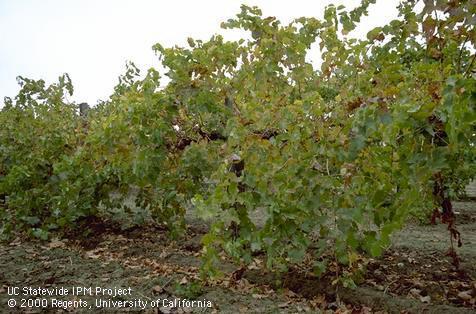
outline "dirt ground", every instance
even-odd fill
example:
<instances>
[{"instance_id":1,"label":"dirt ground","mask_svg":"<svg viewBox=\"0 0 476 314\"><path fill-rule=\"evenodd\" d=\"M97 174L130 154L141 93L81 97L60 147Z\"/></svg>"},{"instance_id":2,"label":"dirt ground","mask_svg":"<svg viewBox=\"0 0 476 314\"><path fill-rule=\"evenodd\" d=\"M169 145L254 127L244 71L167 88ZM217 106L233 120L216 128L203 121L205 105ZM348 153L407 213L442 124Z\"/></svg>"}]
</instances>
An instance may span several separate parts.
<instances>
[{"instance_id":1,"label":"dirt ground","mask_svg":"<svg viewBox=\"0 0 476 314\"><path fill-rule=\"evenodd\" d=\"M395 234L393 244L381 258L368 260L366 265L367 271L356 290L332 286L328 277L320 280L307 273L295 269L280 277L262 269L263 260L258 256L253 264L247 268L240 268L224 259L220 266L224 278L204 286L199 282L200 252L200 239L206 228L200 225L190 226L185 238L171 243L163 231L154 228L134 230L122 233L105 230L97 234L87 243L74 239L45 242L17 239L12 242L0 244L0 313L92 312L199 313L335 313L476 313L476 202L461 202L453 204L457 213L457 226L462 235L463 247L456 249L461 259L461 267L457 271L445 254L449 246L449 236L444 224L423 226L412 222L403 230ZM23 287L41 288L66 287L70 293L66 296L23 295ZM166 302L184 299L202 301L201 307L174 306ZM109 296L109 290L96 292L96 288L131 288L130 295ZM71 295L74 287L92 287L92 296L87 289L78 295ZM110 301L133 301L124 308ZM12 295L12 287L19 287L20 295ZM76 304L59 303L66 300L77 300ZM15 307L8 307L11 300L15 301ZM111 302L97 305L98 300ZM146 302L144 309L139 308Z\"/></svg>"}]
</instances>

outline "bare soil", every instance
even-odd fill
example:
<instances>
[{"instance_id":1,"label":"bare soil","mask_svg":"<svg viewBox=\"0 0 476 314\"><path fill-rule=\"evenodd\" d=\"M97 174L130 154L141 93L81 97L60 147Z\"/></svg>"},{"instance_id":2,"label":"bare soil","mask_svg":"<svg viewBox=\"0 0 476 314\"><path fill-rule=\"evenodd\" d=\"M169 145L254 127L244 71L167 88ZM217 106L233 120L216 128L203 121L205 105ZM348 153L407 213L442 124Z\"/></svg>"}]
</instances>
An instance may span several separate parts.
<instances>
[{"instance_id":1,"label":"bare soil","mask_svg":"<svg viewBox=\"0 0 476 314\"><path fill-rule=\"evenodd\" d=\"M302 269L291 269L288 273L279 275L264 270L262 257L257 256L254 264L247 268L241 268L223 257L219 268L224 274L222 279L203 285L199 280L201 237L206 231L206 225L196 224L189 226L185 238L172 242L163 230L152 228L133 229L126 232L103 227L98 221L87 221L92 230L86 237L70 233L70 239L41 242L18 238L11 242L0 244L0 313L54 313L62 310L57 308L18 308L23 296L8 296L8 287L115 287L132 288L131 296L118 296L115 300L144 300L171 299L208 300L212 302L212 308L158 307L120 309L111 307L95 307L97 296L62 297L66 299L80 298L93 307L71 309L67 311L88 313L93 312L198 313L296 313L301 312L328 313L476 313L476 202L460 202L455 204L458 229L462 234L463 246L457 250L462 262L457 270L445 254L450 244L448 232L445 225L420 225L412 222L403 230L394 235L393 244L381 258L366 260L366 272L358 281L360 285L355 289L332 286L333 276L325 276L319 279ZM9 308L6 302L13 298L17 303L17 307Z\"/></svg>"}]
</instances>

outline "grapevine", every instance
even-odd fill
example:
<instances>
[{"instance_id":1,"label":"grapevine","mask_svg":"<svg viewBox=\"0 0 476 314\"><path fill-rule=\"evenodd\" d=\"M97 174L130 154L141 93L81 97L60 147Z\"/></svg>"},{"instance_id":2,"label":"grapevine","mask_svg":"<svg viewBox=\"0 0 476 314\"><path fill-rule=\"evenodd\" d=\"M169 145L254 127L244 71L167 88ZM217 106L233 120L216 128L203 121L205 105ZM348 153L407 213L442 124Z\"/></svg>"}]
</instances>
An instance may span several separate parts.
<instances>
[{"instance_id":1,"label":"grapevine","mask_svg":"<svg viewBox=\"0 0 476 314\"><path fill-rule=\"evenodd\" d=\"M461 236L455 227L451 203L476 174L476 155L475 4L471 1L426 1L420 12L414 0L400 3L398 18L370 31L364 40L350 36L375 0L363 0L360 6L350 11L343 6L327 6L323 19L299 17L286 26L274 17L264 17L260 9L243 5L236 17L221 24L224 29L237 29L248 33L247 39L227 41L219 34L207 41L188 39L188 47L168 48L156 43L153 48L166 70L163 74L152 68L144 76L131 62L109 99L90 110L86 116L78 116L78 104L67 100L74 90L68 75L62 75L57 83L47 86L44 81L19 78L21 90L14 99L7 98L0 114L0 234L7 237L12 231L24 230L36 237L47 239L51 233L73 228L83 219L94 217L127 227L152 223L166 227L173 236L179 236L186 227L185 218L187 210L210 222L210 229L203 239L203 270L205 275L215 275L217 261L222 250L238 263L250 263L256 254L265 254L268 268L284 271L306 259L313 259L315 274L323 274L330 263L350 267L362 255L378 256L390 245L391 234L402 227L410 216L441 218L447 224L452 238L460 242ZM309 51L314 44L319 46L322 63L316 70L309 61ZM166 87L159 87L164 74L170 79ZM134 205L123 205L132 198ZM453 248L450 254L458 262Z\"/></svg>"}]
</instances>

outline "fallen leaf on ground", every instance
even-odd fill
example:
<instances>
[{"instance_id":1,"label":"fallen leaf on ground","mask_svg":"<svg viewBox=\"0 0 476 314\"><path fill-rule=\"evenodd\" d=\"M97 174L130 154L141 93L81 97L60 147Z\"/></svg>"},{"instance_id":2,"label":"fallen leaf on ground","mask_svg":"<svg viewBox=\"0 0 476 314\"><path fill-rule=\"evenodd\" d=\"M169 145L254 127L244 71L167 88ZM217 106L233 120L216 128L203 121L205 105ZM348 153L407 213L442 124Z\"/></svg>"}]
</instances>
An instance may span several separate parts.
<instances>
[{"instance_id":1,"label":"fallen leaf on ground","mask_svg":"<svg viewBox=\"0 0 476 314\"><path fill-rule=\"evenodd\" d=\"M472 297L470 293L469 292L471 291L461 291L463 292L459 292L457 296L461 299L465 301L467 301L471 300Z\"/></svg>"},{"instance_id":2,"label":"fallen leaf on ground","mask_svg":"<svg viewBox=\"0 0 476 314\"><path fill-rule=\"evenodd\" d=\"M419 289L414 288L410 290L409 293L412 296L417 298L421 297L420 292L422 291Z\"/></svg>"},{"instance_id":3,"label":"fallen leaf on ground","mask_svg":"<svg viewBox=\"0 0 476 314\"><path fill-rule=\"evenodd\" d=\"M97 253L93 251L87 251L86 254L86 256L92 259L98 259L100 256L94 253Z\"/></svg>"},{"instance_id":4,"label":"fallen leaf on ground","mask_svg":"<svg viewBox=\"0 0 476 314\"><path fill-rule=\"evenodd\" d=\"M256 299L262 299L266 297L266 295L262 294L252 294L252 297Z\"/></svg>"},{"instance_id":5,"label":"fallen leaf on ground","mask_svg":"<svg viewBox=\"0 0 476 314\"><path fill-rule=\"evenodd\" d=\"M157 285L153 287L153 291L157 293L161 293L163 290L163 288L159 285Z\"/></svg>"},{"instance_id":6,"label":"fallen leaf on ground","mask_svg":"<svg viewBox=\"0 0 476 314\"><path fill-rule=\"evenodd\" d=\"M52 239L52 241L48 243L48 247L51 248L60 248L65 246L65 243L57 239Z\"/></svg>"},{"instance_id":7,"label":"fallen leaf on ground","mask_svg":"<svg viewBox=\"0 0 476 314\"><path fill-rule=\"evenodd\" d=\"M284 308L288 307L291 302L292 301L289 301L279 304L278 305L279 308Z\"/></svg>"}]
</instances>

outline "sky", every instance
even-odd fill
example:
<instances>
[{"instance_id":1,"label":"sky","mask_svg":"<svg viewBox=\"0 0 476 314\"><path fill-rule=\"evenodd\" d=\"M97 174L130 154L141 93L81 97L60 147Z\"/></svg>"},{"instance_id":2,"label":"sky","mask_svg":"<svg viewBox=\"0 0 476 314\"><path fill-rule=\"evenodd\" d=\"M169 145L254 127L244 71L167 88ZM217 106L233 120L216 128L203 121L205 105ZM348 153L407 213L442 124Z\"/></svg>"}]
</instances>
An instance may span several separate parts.
<instances>
[{"instance_id":1,"label":"sky","mask_svg":"<svg viewBox=\"0 0 476 314\"><path fill-rule=\"evenodd\" d=\"M150 47L159 42L166 47L177 45L186 46L187 37L206 40L216 33L224 35L225 39L235 40L246 35L243 33L220 29L219 24L240 12L240 4L255 5L261 8L264 16L274 16L285 23L302 16L322 18L324 7L332 3L336 5L345 4L349 9L354 7L361 1L357 0L331 1L325 0L297 0L289 1L267 0L206 0L194 1L172 0L164 1L152 0L0 0L0 106L3 106L3 96L15 97L19 89L16 79L18 75L34 79L43 79L48 83L54 82L62 73L68 73L72 79L75 90L72 101L96 104L99 99L106 100L112 92L118 81L118 76L124 72L126 61L132 61L144 72L151 67L159 68L159 60ZM397 17L397 0L379 0L369 9L369 16L363 19L361 25L354 33L354 37L364 37L368 31ZM310 61L318 60L318 51L314 50L310 51Z\"/></svg>"}]
</instances>

